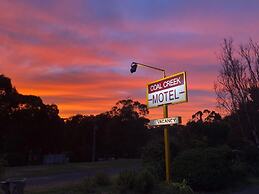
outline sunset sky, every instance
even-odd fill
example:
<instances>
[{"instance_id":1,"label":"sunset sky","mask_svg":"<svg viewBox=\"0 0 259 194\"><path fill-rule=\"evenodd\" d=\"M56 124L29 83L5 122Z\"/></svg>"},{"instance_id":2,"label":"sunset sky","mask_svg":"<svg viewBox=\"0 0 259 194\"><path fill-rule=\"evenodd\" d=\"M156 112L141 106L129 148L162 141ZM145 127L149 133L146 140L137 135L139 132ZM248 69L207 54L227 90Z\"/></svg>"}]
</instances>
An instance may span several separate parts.
<instances>
[{"instance_id":1,"label":"sunset sky","mask_svg":"<svg viewBox=\"0 0 259 194\"><path fill-rule=\"evenodd\" d=\"M192 114L203 109L216 109L216 99L213 87L220 67L218 57L223 39L232 37L236 45L247 42L251 38L255 41L259 41L259 0L253 0L115 0L0 0L0 73L10 77L14 85L20 93L40 96L45 103L58 105L62 118L78 114L98 114L108 110L120 99L130 98L145 103L146 84L162 77L161 72L139 67L135 75L129 72L131 62L135 61L166 69L167 76L182 71L187 71L189 102L169 106L169 116L182 116L185 122L190 119ZM149 118L162 118L162 108L150 109Z\"/></svg>"}]
</instances>

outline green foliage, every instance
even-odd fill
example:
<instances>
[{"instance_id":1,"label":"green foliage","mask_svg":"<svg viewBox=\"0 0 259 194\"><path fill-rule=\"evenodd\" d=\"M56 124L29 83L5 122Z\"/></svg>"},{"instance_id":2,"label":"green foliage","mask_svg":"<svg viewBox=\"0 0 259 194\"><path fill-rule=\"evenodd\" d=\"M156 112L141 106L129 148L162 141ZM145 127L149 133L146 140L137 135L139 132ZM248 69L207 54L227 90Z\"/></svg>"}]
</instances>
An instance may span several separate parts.
<instances>
[{"instance_id":1,"label":"green foliage","mask_svg":"<svg viewBox=\"0 0 259 194\"><path fill-rule=\"evenodd\" d=\"M236 175L240 177L242 176L245 178L247 174L254 176L258 176L259 174L259 169L258 165L259 161L259 151L257 147L256 146L248 145L244 145L239 147L241 147L241 148L233 150L233 152L235 159L236 162L232 165L234 166L232 167L234 172L238 174Z\"/></svg>"},{"instance_id":2,"label":"green foliage","mask_svg":"<svg viewBox=\"0 0 259 194\"><path fill-rule=\"evenodd\" d=\"M0 159L0 180L3 179L3 178L5 174L5 169L6 161L2 159Z\"/></svg>"},{"instance_id":3,"label":"green foliage","mask_svg":"<svg viewBox=\"0 0 259 194\"><path fill-rule=\"evenodd\" d=\"M165 166L164 157L164 149L163 142L153 141L151 142L150 142L143 148L142 153L142 158L144 167L150 171L154 175L157 177L161 178L164 177L164 170Z\"/></svg>"},{"instance_id":4,"label":"green foliage","mask_svg":"<svg viewBox=\"0 0 259 194\"><path fill-rule=\"evenodd\" d=\"M168 184L164 184L160 186L160 188L159 193L168 194L194 194L194 193L190 186L188 185L187 184L186 180L183 180L183 181L179 183L177 182L172 183Z\"/></svg>"},{"instance_id":5,"label":"green foliage","mask_svg":"<svg viewBox=\"0 0 259 194\"><path fill-rule=\"evenodd\" d=\"M191 122L187 123L187 127L183 130L187 130L190 135L191 148L196 147L218 146L226 143L227 139L228 139L230 130L228 125L223 121L217 121L213 122Z\"/></svg>"},{"instance_id":6,"label":"green foliage","mask_svg":"<svg viewBox=\"0 0 259 194\"><path fill-rule=\"evenodd\" d=\"M249 145L245 146L242 150L244 152L245 156L245 160L250 164L254 164L258 162L259 162L259 149L255 146L247 146Z\"/></svg>"},{"instance_id":7,"label":"green foliage","mask_svg":"<svg viewBox=\"0 0 259 194\"><path fill-rule=\"evenodd\" d=\"M244 180L247 176L248 172L248 168L249 168L247 164L243 162L242 162L237 161L233 163L231 167L232 175L233 173L232 177L234 181L240 181Z\"/></svg>"},{"instance_id":8,"label":"green foliage","mask_svg":"<svg viewBox=\"0 0 259 194\"><path fill-rule=\"evenodd\" d=\"M100 186L107 186L111 184L111 182L110 178L107 174L103 173L98 173L98 175L97 173L93 179L95 185Z\"/></svg>"},{"instance_id":9,"label":"green foliage","mask_svg":"<svg viewBox=\"0 0 259 194\"><path fill-rule=\"evenodd\" d=\"M132 170L127 170L129 171L124 171L120 173L116 181L116 184L118 189L120 193L124 193L128 191L132 191L136 188L136 184L137 178L136 180L137 175L136 177L136 172Z\"/></svg>"},{"instance_id":10,"label":"green foliage","mask_svg":"<svg viewBox=\"0 0 259 194\"><path fill-rule=\"evenodd\" d=\"M188 183L186 181L185 179L180 183L172 183L170 186L172 190L175 190L175 192L173 193L178 194L192 194L194 193L190 186L186 184Z\"/></svg>"},{"instance_id":11,"label":"green foliage","mask_svg":"<svg viewBox=\"0 0 259 194\"><path fill-rule=\"evenodd\" d=\"M147 194L151 193L155 186L155 182L156 182L154 175L152 175L149 171L145 170L144 170L139 173L138 173L136 181L136 190L141 193L143 194Z\"/></svg>"},{"instance_id":12,"label":"green foliage","mask_svg":"<svg viewBox=\"0 0 259 194\"><path fill-rule=\"evenodd\" d=\"M125 171L120 173L118 177L116 182L117 188L120 193L136 193L147 194L151 193L154 189L156 182L156 180L154 176L147 170L143 170L137 173L137 172L132 170L130 171Z\"/></svg>"},{"instance_id":13,"label":"green foliage","mask_svg":"<svg viewBox=\"0 0 259 194\"><path fill-rule=\"evenodd\" d=\"M231 150L229 147L223 146L224 147L212 148L199 148L188 150L182 153L176 157L173 163L173 176L174 180L181 181L185 178L192 188L199 190L214 190L223 188L228 186L233 182L236 175L240 172L240 168L238 166L234 167L232 159L233 159L233 155Z\"/></svg>"},{"instance_id":14,"label":"green foliage","mask_svg":"<svg viewBox=\"0 0 259 194\"><path fill-rule=\"evenodd\" d=\"M87 193L91 193L95 192L97 188L101 187L105 187L111 185L111 181L109 176L107 174L103 173L99 173L97 174L93 177L87 177L83 182L83 186L82 184L83 191Z\"/></svg>"},{"instance_id":15,"label":"green foliage","mask_svg":"<svg viewBox=\"0 0 259 194\"><path fill-rule=\"evenodd\" d=\"M83 191L88 194L89 193L93 193L95 190L96 186L93 178L89 177L87 177L87 178L83 180L82 187Z\"/></svg>"},{"instance_id":16,"label":"green foliage","mask_svg":"<svg viewBox=\"0 0 259 194\"><path fill-rule=\"evenodd\" d=\"M153 140L155 141L150 141L142 150L142 156L143 164L144 168L148 169L157 179L163 180L165 176L165 172L164 149L164 142L162 141ZM177 155L178 149L176 145L172 142L170 142L170 152L171 158L173 158Z\"/></svg>"},{"instance_id":17,"label":"green foliage","mask_svg":"<svg viewBox=\"0 0 259 194\"><path fill-rule=\"evenodd\" d=\"M5 158L8 162L8 165L11 166L17 166L26 165L27 161L26 154L22 153L9 153L7 154L6 154Z\"/></svg>"}]
</instances>

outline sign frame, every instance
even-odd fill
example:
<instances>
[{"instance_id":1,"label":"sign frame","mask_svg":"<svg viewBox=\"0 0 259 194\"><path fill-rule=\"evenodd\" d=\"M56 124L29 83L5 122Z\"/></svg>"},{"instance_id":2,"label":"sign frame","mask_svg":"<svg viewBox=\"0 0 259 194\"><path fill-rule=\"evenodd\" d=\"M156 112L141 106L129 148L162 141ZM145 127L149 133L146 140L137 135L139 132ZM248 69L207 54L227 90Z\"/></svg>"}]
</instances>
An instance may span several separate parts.
<instances>
[{"instance_id":1,"label":"sign frame","mask_svg":"<svg viewBox=\"0 0 259 194\"><path fill-rule=\"evenodd\" d=\"M186 71L182 71L184 72L180 72L169 76L167 76L161 79L151 82L147 83L146 86L146 102L147 106L149 109L152 108L156 108L164 105L168 105L173 104L171 105L183 103L186 102L188 102L188 95L187 86ZM148 96L149 92L149 88L148 86L155 83L160 82L164 80L171 79L169 78L175 77L179 75L180 75L183 74L184 85L185 91L185 100L180 101L173 103L167 103L163 104L150 107L149 106L149 100ZM177 87L176 85L175 87Z\"/></svg>"}]
</instances>

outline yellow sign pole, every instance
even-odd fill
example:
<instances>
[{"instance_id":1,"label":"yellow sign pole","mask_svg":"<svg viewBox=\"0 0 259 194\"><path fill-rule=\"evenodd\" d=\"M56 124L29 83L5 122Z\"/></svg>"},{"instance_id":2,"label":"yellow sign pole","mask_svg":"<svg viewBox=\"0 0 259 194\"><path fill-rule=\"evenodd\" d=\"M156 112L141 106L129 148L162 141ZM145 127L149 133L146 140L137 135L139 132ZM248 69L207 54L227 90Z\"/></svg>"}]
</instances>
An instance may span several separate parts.
<instances>
[{"instance_id":1,"label":"yellow sign pole","mask_svg":"<svg viewBox=\"0 0 259 194\"><path fill-rule=\"evenodd\" d=\"M165 126L164 131L164 136L165 154L165 162L166 178L166 182L169 183L170 183L171 180L170 175L170 153L169 136L169 131L168 126ZM137 67L138 65L150 68L164 72L163 73L163 77L166 78L165 70L158 68L143 64L134 62L132 62L130 72L132 73L136 72ZM168 105L163 105L163 116L164 118L168 118ZM185 100L183 101L187 101L187 95L186 84L185 87L185 91L186 89L185 96ZM184 76L184 83L186 83L185 78L185 73ZM148 92L147 93L148 95ZM147 99L148 101L148 98Z\"/></svg>"},{"instance_id":2,"label":"yellow sign pole","mask_svg":"<svg viewBox=\"0 0 259 194\"><path fill-rule=\"evenodd\" d=\"M167 126L165 126L164 131L164 138L165 154L165 162L166 178L166 182L169 183L170 183L170 178L171 180L170 175L170 153L169 136L169 131ZM168 105L163 105L163 114L164 118L167 118L168 116Z\"/></svg>"}]
</instances>

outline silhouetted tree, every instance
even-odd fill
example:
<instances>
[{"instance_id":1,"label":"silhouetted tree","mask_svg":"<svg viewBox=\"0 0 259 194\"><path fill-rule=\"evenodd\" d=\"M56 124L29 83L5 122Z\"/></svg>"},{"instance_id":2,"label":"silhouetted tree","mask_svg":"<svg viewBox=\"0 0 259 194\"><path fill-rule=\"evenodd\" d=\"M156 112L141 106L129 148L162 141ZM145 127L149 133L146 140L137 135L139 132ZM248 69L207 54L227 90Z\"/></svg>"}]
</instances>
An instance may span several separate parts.
<instances>
[{"instance_id":1,"label":"silhouetted tree","mask_svg":"<svg viewBox=\"0 0 259 194\"><path fill-rule=\"evenodd\" d=\"M211 111L207 109L204 109L206 110L196 112L192 117L192 118L187 124L183 131L184 131L186 137L182 137L185 138L189 138L189 141L190 147L195 146L204 146L202 147L211 146L215 146L227 143L227 141L229 133L229 127L226 122L222 119L220 114L214 111Z\"/></svg>"},{"instance_id":2,"label":"silhouetted tree","mask_svg":"<svg viewBox=\"0 0 259 194\"><path fill-rule=\"evenodd\" d=\"M219 121L222 119L220 114L215 112L216 111L211 111L207 109L204 109L206 110L196 112L196 113L192 115L192 119L188 122L203 122L201 123L206 122L210 122L208 123Z\"/></svg>"},{"instance_id":3,"label":"silhouetted tree","mask_svg":"<svg viewBox=\"0 0 259 194\"><path fill-rule=\"evenodd\" d=\"M76 115L71 117L66 120L66 129L65 136L66 148L70 155L72 161L90 161L91 159L92 150L93 142L93 135L94 121L95 117L93 116Z\"/></svg>"},{"instance_id":4,"label":"silhouetted tree","mask_svg":"<svg viewBox=\"0 0 259 194\"><path fill-rule=\"evenodd\" d=\"M215 89L219 106L235 117L238 123L237 126L239 126L246 141L251 139L257 145L259 145L258 132L258 122L256 118L259 116L258 111L258 106L259 100L258 96L259 90L259 45L251 40L250 40L248 44L242 45L239 47L238 51L235 52L232 39L228 40L225 39L222 47L220 59L221 67L217 82L215 85Z\"/></svg>"},{"instance_id":5,"label":"silhouetted tree","mask_svg":"<svg viewBox=\"0 0 259 194\"><path fill-rule=\"evenodd\" d=\"M147 137L147 129L146 125L149 120L144 117L148 114L147 106L137 101L133 101L132 99L124 99L126 100L121 100L117 102L115 106L109 111L103 114L110 118L105 128L107 131L106 137L109 133L110 138L108 138L109 144L108 142L109 148L109 154L118 157L136 157L140 155L140 148L146 143ZM99 133L102 133L102 130L99 130Z\"/></svg>"},{"instance_id":6,"label":"silhouetted tree","mask_svg":"<svg viewBox=\"0 0 259 194\"><path fill-rule=\"evenodd\" d=\"M20 95L12 85L10 79L2 75L0 77L0 118L1 123L0 130L0 135L1 141L0 152L6 155L9 162L12 165L26 164L29 155L40 154L40 155L48 153L58 153L62 151L64 122L58 115L59 111L56 105L45 105L39 97L31 95Z\"/></svg>"}]
</instances>

